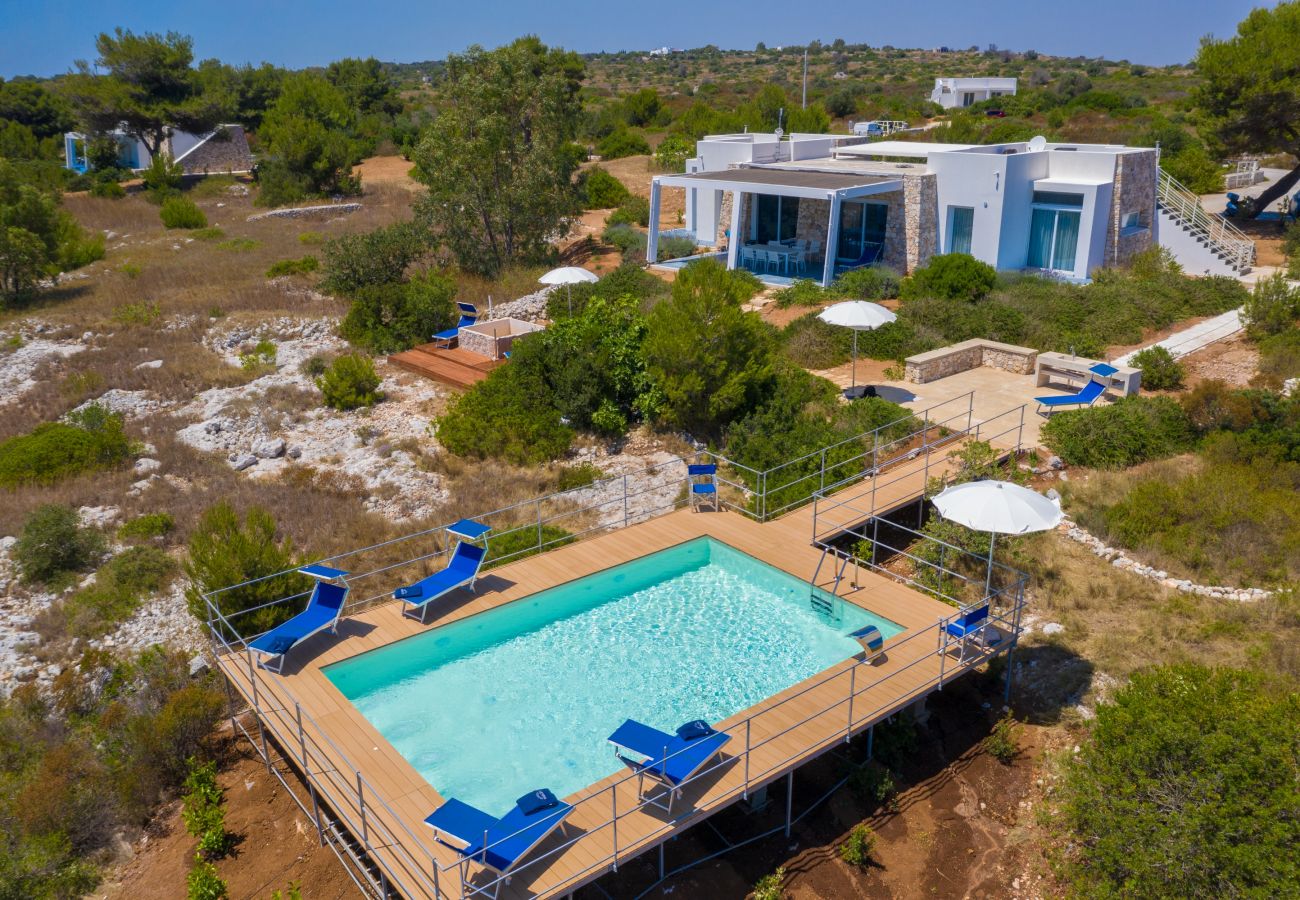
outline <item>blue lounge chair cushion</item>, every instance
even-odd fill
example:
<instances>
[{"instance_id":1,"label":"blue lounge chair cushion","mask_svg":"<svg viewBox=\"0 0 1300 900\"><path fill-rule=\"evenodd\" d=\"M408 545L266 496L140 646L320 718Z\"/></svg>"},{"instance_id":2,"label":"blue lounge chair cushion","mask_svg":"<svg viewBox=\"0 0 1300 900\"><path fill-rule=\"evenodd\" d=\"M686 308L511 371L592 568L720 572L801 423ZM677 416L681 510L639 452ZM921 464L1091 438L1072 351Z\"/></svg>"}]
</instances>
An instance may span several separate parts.
<instances>
[{"instance_id":1,"label":"blue lounge chair cushion","mask_svg":"<svg viewBox=\"0 0 1300 900\"><path fill-rule=\"evenodd\" d=\"M1081 404L1090 404L1102 395L1105 389L1105 385L1097 381L1090 381L1080 391L1072 395L1057 395L1045 397L1035 397L1036 401L1045 406L1055 406Z\"/></svg>"},{"instance_id":2,"label":"blue lounge chair cushion","mask_svg":"<svg viewBox=\"0 0 1300 900\"><path fill-rule=\"evenodd\" d=\"M711 494L716 493L716 485L710 483L705 484L692 484L692 492L698 494Z\"/></svg>"},{"instance_id":3,"label":"blue lounge chair cushion","mask_svg":"<svg viewBox=\"0 0 1300 900\"><path fill-rule=\"evenodd\" d=\"M447 341L455 339L458 337L459 327L454 327L435 334L432 337L434 341Z\"/></svg>"},{"instance_id":4,"label":"blue lounge chair cushion","mask_svg":"<svg viewBox=\"0 0 1300 900\"><path fill-rule=\"evenodd\" d=\"M548 833L560 824L572 811L572 805L559 801L553 806L527 814L516 807L498 820L470 805L452 798L424 820L436 830L436 839L467 857L502 872L507 871Z\"/></svg>"},{"instance_id":5,"label":"blue lounge chair cushion","mask_svg":"<svg viewBox=\"0 0 1300 900\"><path fill-rule=\"evenodd\" d=\"M303 639L330 625L337 618L338 608L312 604L303 612L253 641L249 645L252 649L275 656L282 655Z\"/></svg>"},{"instance_id":6,"label":"blue lounge chair cushion","mask_svg":"<svg viewBox=\"0 0 1300 900\"><path fill-rule=\"evenodd\" d=\"M486 549L477 545L462 542L457 544L447 567L411 585L394 590L394 596L416 606L433 600L455 588L468 583L476 576L486 553Z\"/></svg>"},{"instance_id":7,"label":"blue lounge chair cushion","mask_svg":"<svg viewBox=\"0 0 1300 900\"><path fill-rule=\"evenodd\" d=\"M713 733L713 728L705 720L692 720L681 725L675 730L678 737L688 741L697 738L704 737Z\"/></svg>"},{"instance_id":8,"label":"blue lounge chair cushion","mask_svg":"<svg viewBox=\"0 0 1300 900\"><path fill-rule=\"evenodd\" d=\"M688 467L688 475L693 477L696 476L709 476L716 475L717 468L716 464L690 464Z\"/></svg>"},{"instance_id":9,"label":"blue lounge chair cushion","mask_svg":"<svg viewBox=\"0 0 1300 900\"><path fill-rule=\"evenodd\" d=\"M516 802L517 808L526 815L556 806L559 801L549 789L543 788L529 793L519 798Z\"/></svg>"},{"instance_id":10,"label":"blue lounge chair cushion","mask_svg":"<svg viewBox=\"0 0 1300 900\"><path fill-rule=\"evenodd\" d=\"M610 742L647 758L642 762L634 762L624 758L624 762L636 771L651 774L675 786L690 778L730 740L731 735L714 731L707 735L688 740L677 735L671 735L630 719L624 722L609 738Z\"/></svg>"}]
</instances>

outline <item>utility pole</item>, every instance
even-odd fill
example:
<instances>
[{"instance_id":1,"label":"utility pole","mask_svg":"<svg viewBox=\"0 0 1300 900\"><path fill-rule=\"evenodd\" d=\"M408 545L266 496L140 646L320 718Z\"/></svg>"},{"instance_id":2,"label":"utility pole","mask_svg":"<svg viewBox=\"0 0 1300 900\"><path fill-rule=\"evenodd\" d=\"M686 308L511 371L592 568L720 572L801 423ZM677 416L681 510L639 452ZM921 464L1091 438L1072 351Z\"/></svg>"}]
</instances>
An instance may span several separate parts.
<instances>
[{"instance_id":1,"label":"utility pole","mask_svg":"<svg viewBox=\"0 0 1300 900\"><path fill-rule=\"evenodd\" d=\"M802 96L801 108L806 110L807 104L807 78L808 56L807 47L805 47L803 58Z\"/></svg>"}]
</instances>

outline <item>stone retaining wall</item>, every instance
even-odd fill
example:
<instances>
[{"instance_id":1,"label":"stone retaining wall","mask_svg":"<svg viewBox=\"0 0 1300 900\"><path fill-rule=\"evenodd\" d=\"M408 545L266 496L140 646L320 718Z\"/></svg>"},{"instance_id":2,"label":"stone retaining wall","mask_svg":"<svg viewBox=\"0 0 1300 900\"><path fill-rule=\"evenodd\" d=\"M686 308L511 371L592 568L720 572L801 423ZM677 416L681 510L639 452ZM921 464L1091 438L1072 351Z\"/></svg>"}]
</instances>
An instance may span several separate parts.
<instances>
[{"instance_id":1,"label":"stone retaining wall","mask_svg":"<svg viewBox=\"0 0 1300 900\"><path fill-rule=\"evenodd\" d=\"M351 213L362 209L362 204L358 202L349 202L305 207L296 207L276 209L253 215L246 219L250 222L270 218L307 218L321 216Z\"/></svg>"},{"instance_id":2,"label":"stone retaining wall","mask_svg":"<svg viewBox=\"0 0 1300 900\"><path fill-rule=\"evenodd\" d=\"M1035 349L981 339L974 339L909 357L905 361L905 379L911 383L923 384L982 366L999 369L1017 374L1030 374L1034 372L1037 354Z\"/></svg>"}]
</instances>

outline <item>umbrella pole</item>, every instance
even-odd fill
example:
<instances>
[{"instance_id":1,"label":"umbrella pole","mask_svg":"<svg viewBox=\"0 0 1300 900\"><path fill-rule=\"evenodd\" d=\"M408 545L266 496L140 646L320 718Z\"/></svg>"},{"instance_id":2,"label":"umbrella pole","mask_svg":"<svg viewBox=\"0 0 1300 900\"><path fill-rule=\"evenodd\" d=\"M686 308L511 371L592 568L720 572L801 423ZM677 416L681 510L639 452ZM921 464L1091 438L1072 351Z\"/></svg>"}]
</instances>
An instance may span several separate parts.
<instances>
[{"instance_id":1,"label":"umbrella pole","mask_svg":"<svg viewBox=\"0 0 1300 900\"><path fill-rule=\"evenodd\" d=\"M986 578L986 585L985 598L987 599L990 593L991 587L991 576L993 564L994 552L994 548L996 537L996 532L990 532L990 545Z\"/></svg>"},{"instance_id":2,"label":"umbrella pole","mask_svg":"<svg viewBox=\"0 0 1300 900\"><path fill-rule=\"evenodd\" d=\"M852 373L851 378L852 382L851 391L851 395L856 392L856 365L857 343L857 328L853 329L853 344L852 367Z\"/></svg>"}]
</instances>

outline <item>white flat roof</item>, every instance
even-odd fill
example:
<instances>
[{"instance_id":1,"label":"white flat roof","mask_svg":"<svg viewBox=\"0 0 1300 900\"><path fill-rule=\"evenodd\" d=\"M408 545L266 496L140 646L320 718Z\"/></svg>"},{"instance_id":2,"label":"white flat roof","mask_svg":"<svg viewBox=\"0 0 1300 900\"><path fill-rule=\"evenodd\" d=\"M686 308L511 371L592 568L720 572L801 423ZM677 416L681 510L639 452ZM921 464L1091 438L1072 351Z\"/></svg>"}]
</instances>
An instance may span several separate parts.
<instances>
[{"instance_id":1,"label":"white flat roof","mask_svg":"<svg viewBox=\"0 0 1300 900\"><path fill-rule=\"evenodd\" d=\"M1034 188L1044 188L1090 186L1110 184L1112 180L1086 177L1050 177L1033 180Z\"/></svg>"},{"instance_id":2,"label":"white flat roof","mask_svg":"<svg viewBox=\"0 0 1300 900\"><path fill-rule=\"evenodd\" d=\"M981 145L928 142L895 141L878 141L868 143L836 148L836 153L840 155L904 157L925 159L932 153L950 152L971 149Z\"/></svg>"}]
</instances>

